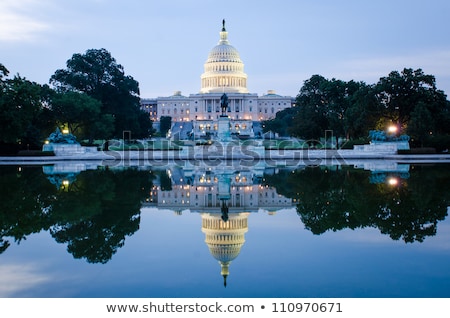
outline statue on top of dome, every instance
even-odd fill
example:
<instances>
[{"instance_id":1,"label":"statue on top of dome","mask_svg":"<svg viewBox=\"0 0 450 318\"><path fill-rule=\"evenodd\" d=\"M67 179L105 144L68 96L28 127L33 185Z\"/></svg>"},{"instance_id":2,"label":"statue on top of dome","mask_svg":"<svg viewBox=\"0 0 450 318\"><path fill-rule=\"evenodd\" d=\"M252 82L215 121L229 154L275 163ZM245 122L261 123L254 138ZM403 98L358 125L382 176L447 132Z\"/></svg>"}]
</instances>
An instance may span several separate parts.
<instances>
[{"instance_id":1,"label":"statue on top of dome","mask_svg":"<svg viewBox=\"0 0 450 318\"><path fill-rule=\"evenodd\" d=\"M226 31L225 26L225 19L223 19L222 24L223 24L222 31L225 32Z\"/></svg>"}]
</instances>

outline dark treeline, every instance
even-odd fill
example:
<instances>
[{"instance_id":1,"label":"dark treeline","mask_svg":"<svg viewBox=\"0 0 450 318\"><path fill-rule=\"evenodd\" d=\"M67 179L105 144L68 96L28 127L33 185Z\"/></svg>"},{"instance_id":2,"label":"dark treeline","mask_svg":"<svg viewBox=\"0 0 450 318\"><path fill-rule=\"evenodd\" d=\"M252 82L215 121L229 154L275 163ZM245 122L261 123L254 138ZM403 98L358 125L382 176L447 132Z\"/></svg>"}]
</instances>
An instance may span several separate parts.
<instances>
[{"instance_id":1,"label":"dark treeline","mask_svg":"<svg viewBox=\"0 0 450 318\"><path fill-rule=\"evenodd\" d=\"M152 129L152 125L148 115L140 109L139 84L133 77L125 75L123 68L105 49L92 49L83 54L75 54L67 62L67 68L56 70L49 80L49 85L36 83L28 80L18 74L10 78L8 69L0 63L0 145L3 153L8 152L14 153L21 149L40 149L47 136L57 127L66 128L80 140L86 140L91 143L95 139L122 138L124 131L131 131L133 138L148 137Z\"/></svg>"},{"instance_id":2,"label":"dark treeline","mask_svg":"<svg viewBox=\"0 0 450 318\"><path fill-rule=\"evenodd\" d=\"M78 259L85 259L90 263L106 263L125 243L125 238L131 236L139 229L141 204L147 197L153 185L154 174L136 169L113 170L109 169L88 170L75 175L59 174L53 174L45 175L40 167L25 167L18 171L16 166L2 166L0 170L0 190L9 189L11 194L0 201L0 254L7 250L13 241L18 244L32 234L47 230L56 242L67 245L67 251ZM71 181L64 184L64 180Z\"/></svg>"},{"instance_id":3,"label":"dark treeline","mask_svg":"<svg viewBox=\"0 0 450 318\"><path fill-rule=\"evenodd\" d=\"M295 200L297 212L306 229L317 235L330 231L338 231L346 229L371 228L376 228L382 233L388 235L394 240L402 240L407 243L424 241L427 237L436 235L438 223L447 217L450 200L450 196L446 186L450 180L450 173L447 165L425 166L412 166L406 179L394 177L400 181L394 186L386 182L372 183L369 172L362 170L357 170L347 166L321 167L308 167L302 170L289 171L281 170L276 174L264 176L264 184L276 188L277 193Z\"/></svg>"},{"instance_id":4,"label":"dark treeline","mask_svg":"<svg viewBox=\"0 0 450 318\"><path fill-rule=\"evenodd\" d=\"M125 131L130 131L133 138L146 138L152 133L152 124L147 113L140 109L139 84L134 78L125 74L123 68L106 49L91 49L82 54L75 54L67 62L66 69L57 69L46 84L38 84L18 75L9 78L9 70L0 63L0 153L14 153L22 149L40 149L46 138L57 127L66 128L79 139L91 143L96 139L122 138ZM388 124L397 124L399 133L410 134L412 146L430 146L441 150L450 148L450 103L443 91L437 89L434 76L424 74L422 70L404 69L401 73L396 70L372 85L361 82L327 79L317 74L305 81L296 98L296 106L277 113L276 118L263 122L264 131L272 131L284 136L293 136L308 140L320 140L326 130L331 130L337 139L367 142L368 131L373 129L384 130Z\"/></svg>"},{"instance_id":5,"label":"dark treeline","mask_svg":"<svg viewBox=\"0 0 450 318\"><path fill-rule=\"evenodd\" d=\"M434 75L426 75L422 70L405 69L401 72L393 71L387 77L383 77L375 84L370 85L363 82L345 81L334 79L329 80L319 75L314 75L309 79L305 81L296 98L296 106L277 113L276 118L264 122L264 131L272 131L284 136L293 136L308 140L318 140L324 136L326 130L332 130L335 137L344 140L359 140L366 143L369 130L385 130L388 125L396 125L398 129L398 134L408 134L411 138L411 146L415 147L426 146L435 147L441 150L450 148L450 103L443 91L437 89Z\"/></svg>"}]
</instances>

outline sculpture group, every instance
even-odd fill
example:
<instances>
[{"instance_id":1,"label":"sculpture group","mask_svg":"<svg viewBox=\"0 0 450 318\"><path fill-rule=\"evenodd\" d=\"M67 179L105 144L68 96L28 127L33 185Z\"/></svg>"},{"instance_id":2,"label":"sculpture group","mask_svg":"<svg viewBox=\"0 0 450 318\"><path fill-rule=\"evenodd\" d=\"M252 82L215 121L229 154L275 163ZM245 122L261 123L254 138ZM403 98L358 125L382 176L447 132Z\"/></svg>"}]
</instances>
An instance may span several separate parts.
<instances>
[{"instance_id":1,"label":"sculpture group","mask_svg":"<svg viewBox=\"0 0 450 318\"><path fill-rule=\"evenodd\" d=\"M377 142L388 142L405 141L409 141L410 137L407 135L402 135L398 136L386 134L386 132L377 130L370 130L369 132L369 136L372 141Z\"/></svg>"},{"instance_id":2,"label":"sculpture group","mask_svg":"<svg viewBox=\"0 0 450 318\"><path fill-rule=\"evenodd\" d=\"M48 138L49 143L62 144L78 144L78 143L75 136L69 133L65 134L62 133L58 127L57 127L55 131L56 132L51 133Z\"/></svg>"}]
</instances>

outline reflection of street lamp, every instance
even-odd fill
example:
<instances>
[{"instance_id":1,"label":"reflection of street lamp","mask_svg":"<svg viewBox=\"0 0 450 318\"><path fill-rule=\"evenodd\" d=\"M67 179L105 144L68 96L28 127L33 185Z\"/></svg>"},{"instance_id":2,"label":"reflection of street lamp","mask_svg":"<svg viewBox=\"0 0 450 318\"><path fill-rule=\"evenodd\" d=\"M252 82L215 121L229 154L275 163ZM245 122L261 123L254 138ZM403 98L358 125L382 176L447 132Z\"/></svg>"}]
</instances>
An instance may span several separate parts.
<instances>
[{"instance_id":1,"label":"reflection of street lamp","mask_svg":"<svg viewBox=\"0 0 450 318\"><path fill-rule=\"evenodd\" d=\"M66 191L67 192L69 188L70 182L68 179L64 179L63 181L62 179L61 186L62 187L60 187L62 191Z\"/></svg>"},{"instance_id":2,"label":"reflection of street lamp","mask_svg":"<svg viewBox=\"0 0 450 318\"><path fill-rule=\"evenodd\" d=\"M387 183L391 186L396 186L400 183L399 182L398 178L394 177L390 177L387 181Z\"/></svg>"}]
</instances>

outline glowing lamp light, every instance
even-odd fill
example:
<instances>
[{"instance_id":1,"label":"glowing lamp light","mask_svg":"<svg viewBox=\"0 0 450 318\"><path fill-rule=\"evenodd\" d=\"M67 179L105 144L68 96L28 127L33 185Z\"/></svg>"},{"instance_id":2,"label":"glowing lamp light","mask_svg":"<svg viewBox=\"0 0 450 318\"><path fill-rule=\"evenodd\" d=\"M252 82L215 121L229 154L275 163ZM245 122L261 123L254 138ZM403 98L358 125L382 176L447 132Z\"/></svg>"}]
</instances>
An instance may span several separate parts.
<instances>
[{"instance_id":1,"label":"glowing lamp light","mask_svg":"<svg viewBox=\"0 0 450 318\"><path fill-rule=\"evenodd\" d=\"M67 129L63 129L62 132L64 134L69 134L69 130Z\"/></svg>"},{"instance_id":2,"label":"glowing lamp light","mask_svg":"<svg viewBox=\"0 0 450 318\"><path fill-rule=\"evenodd\" d=\"M398 129L397 126L393 125L392 125L388 127L388 132L392 134L396 133Z\"/></svg>"},{"instance_id":3,"label":"glowing lamp light","mask_svg":"<svg viewBox=\"0 0 450 318\"><path fill-rule=\"evenodd\" d=\"M396 186L400 183L399 182L398 178L392 177L387 180L387 181L390 186Z\"/></svg>"}]
</instances>

